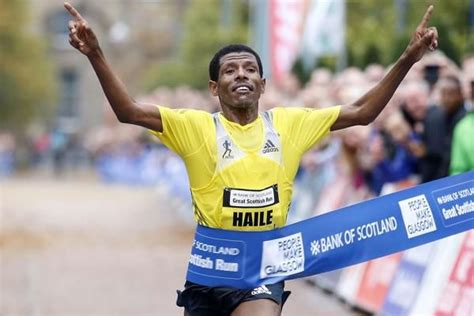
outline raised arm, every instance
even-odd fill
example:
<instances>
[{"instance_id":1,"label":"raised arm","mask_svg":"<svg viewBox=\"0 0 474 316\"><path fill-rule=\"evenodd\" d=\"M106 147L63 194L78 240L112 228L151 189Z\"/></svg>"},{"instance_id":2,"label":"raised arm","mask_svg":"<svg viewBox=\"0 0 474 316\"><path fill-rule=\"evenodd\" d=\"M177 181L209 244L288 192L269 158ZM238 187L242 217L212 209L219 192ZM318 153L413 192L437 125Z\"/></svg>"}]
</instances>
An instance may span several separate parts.
<instances>
[{"instance_id":1,"label":"raised arm","mask_svg":"<svg viewBox=\"0 0 474 316\"><path fill-rule=\"evenodd\" d=\"M159 131L163 130L161 118L158 108L156 106L148 104L139 104L130 97L125 86L121 80L115 75L107 61L100 47L96 36L86 21L72 5L66 2L64 6L73 19L69 23L69 43L88 58L98 78L102 88L119 121L125 123L138 125L150 129Z\"/></svg>"},{"instance_id":2,"label":"raised arm","mask_svg":"<svg viewBox=\"0 0 474 316\"><path fill-rule=\"evenodd\" d=\"M340 115L331 128L331 130L336 130L356 125L366 125L372 122L380 113L391 98L401 82L414 64L421 59L428 50L432 51L437 48L438 42L438 35L435 27L428 27L428 23L433 11L433 6L430 4L421 22L418 26L407 47L395 64L379 83L360 98L352 104L342 105Z\"/></svg>"}]
</instances>

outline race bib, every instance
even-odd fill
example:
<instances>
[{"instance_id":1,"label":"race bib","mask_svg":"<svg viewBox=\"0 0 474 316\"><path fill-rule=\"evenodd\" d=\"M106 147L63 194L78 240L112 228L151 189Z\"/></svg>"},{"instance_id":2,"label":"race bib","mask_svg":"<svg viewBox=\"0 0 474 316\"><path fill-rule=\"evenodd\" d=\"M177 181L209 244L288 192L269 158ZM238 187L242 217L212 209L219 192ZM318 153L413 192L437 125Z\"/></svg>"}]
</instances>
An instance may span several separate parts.
<instances>
[{"instance_id":1,"label":"race bib","mask_svg":"<svg viewBox=\"0 0 474 316\"><path fill-rule=\"evenodd\" d=\"M260 190L253 190L234 188L225 188L223 195L222 218L222 227L234 230L244 230L248 231L257 230L265 230L275 227L275 217L279 215L279 197L277 184Z\"/></svg>"}]
</instances>

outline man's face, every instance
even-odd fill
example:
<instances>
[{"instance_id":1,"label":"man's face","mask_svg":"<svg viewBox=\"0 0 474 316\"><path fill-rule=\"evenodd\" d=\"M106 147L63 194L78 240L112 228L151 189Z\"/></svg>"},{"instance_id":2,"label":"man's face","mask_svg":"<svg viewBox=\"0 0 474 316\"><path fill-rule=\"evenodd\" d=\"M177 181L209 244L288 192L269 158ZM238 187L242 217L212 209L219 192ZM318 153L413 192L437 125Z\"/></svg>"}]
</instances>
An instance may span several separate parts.
<instances>
[{"instance_id":1,"label":"man's face","mask_svg":"<svg viewBox=\"0 0 474 316\"><path fill-rule=\"evenodd\" d=\"M455 111L462 106L464 102L462 92L460 88L452 84L447 83L441 86L440 92L441 98L441 103L444 108L446 112L450 114L455 112Z\"/></svg>"},{"instance_id":2,"label":"man's face","mask_svg":"<svg viewBox=\"0 0 474 316\"><path fill-rule=\"evenodd\" d=\"M265 79L261 78L257 61L253 54L246 52L241 52L237 53L230 53L221 57L220 62L219 76L217 82L211 80L209 83L209 88L212 94L219 97L221 105L237 109L247 109L253 107L257 107L260 96L264 91L265 85Z\"/></svg>"},{"instance_id":3,"label":"man's face","mask_svg":"<svg viewBox=\"0 0 474 316\"><path fill-rule=\"evenodd\" d=\"M412 116L415 120L420 121L425 117L426 112L428 105L428 96L422 91L415 90L411 89L405 96L405 101L406 109Z\"/></svg>"}]
</instances>

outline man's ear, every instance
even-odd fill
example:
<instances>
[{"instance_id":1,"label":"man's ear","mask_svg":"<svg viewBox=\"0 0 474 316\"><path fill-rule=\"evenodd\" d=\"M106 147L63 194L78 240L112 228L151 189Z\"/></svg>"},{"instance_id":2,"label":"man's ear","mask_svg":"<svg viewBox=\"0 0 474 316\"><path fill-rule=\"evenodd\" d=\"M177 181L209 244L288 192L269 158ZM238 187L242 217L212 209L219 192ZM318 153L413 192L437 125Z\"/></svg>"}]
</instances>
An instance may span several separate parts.
<instances>
[{"instance_id":1,"label":"man's ear","mask_svg":"<svg viewBox=\"0 0 474 316\"><path fill-rule=\"evenodd\" d=\"M213 96L218 96L218 93L217 82L213 81L214 80L209 80L208 85L209 90Z\"/></svg>"},{"instance_id":2,"label":"man's ear","mask_svg":"<svg viewBox=\"0 0 474 316\"><path fill-rule=\"evenodd\" d=\"M265 91L266 83L266 79L264 78L260 79L262 80L262 88L261 93L263 94Z\"/></svg>"}]
</instances>

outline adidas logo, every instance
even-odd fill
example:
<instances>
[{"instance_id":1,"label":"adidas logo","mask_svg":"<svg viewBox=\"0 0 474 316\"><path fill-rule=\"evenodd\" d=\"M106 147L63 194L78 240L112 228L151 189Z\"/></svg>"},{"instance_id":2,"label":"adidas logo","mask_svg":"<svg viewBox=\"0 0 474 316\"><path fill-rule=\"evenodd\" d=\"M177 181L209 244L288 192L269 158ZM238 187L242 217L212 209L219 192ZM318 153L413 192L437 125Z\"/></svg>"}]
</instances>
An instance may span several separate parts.
<instances>
[{"instance_id":1,"label":"adidas logo","mask_svg":"<svg viewBox=\"0 0 474 316\"><path fill-rule=\"evenodd\" d=\"M256 288L251 292L251 295L266 294L270 295L273 293L264 285L261 286Z\"/></svg>"},{"instance_id":2,"label":"adidas logo","mask_svg":"<svg viewBox=\"0 0 474 316\"><path fill-rule=\"evenodd\" d=\"M265 144L262 151L263 154L274 152L278 152L279 150L273 143L270 139L268 139Z\"/></svg>"}]
</instances>

